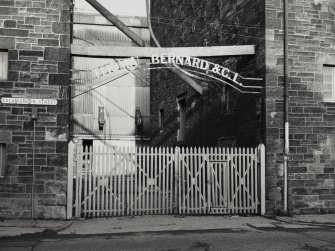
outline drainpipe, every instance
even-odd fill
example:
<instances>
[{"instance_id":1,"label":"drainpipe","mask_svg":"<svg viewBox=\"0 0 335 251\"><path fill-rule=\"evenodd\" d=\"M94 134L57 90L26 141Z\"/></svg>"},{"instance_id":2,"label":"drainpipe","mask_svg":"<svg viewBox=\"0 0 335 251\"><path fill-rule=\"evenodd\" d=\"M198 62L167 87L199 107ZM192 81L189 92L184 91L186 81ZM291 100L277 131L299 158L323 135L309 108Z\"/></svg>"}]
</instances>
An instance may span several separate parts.
<instances>
[{"instance_id":1,"label":"drainpipe","mask_svg":"<svg viewBox=\"0 0 335 251\"><path fill-rule=\"evenodd\" d=\"M31 118L33 122L33 132L32 151L32 180L31 199L31 219L34 219L34 196L35 190L34 192L35 184L35 154L36 142L35 138L36 132L36 122L38 114L38 108L36 107L32 107Z\"/></svg>"},{"instance_id":2,"label":"drainpipe","mask_svg":"<svg viewBox=\"0 0 335 251\"><path fill-rule=\"evenodd\" d=\"M288 87L289 81L288 76L289 78L288 51L289 53L288 46L289 41L288 38L288 0L284 0L284 97L285 109L284 113L285 133L285 139L284 162L284 213L287 213L288 191L288 172L289 148L289 96Z\"/></svg>"}]
</instances>

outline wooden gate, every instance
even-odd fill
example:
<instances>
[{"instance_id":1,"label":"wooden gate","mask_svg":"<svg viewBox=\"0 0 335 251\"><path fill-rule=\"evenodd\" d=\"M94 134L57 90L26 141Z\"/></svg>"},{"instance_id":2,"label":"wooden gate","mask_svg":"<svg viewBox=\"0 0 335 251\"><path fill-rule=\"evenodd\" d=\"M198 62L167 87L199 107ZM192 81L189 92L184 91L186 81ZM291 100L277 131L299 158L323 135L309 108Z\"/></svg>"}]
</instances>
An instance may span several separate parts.
<instances>
[{"instance_id":1,"label":"wooden gate","mask_svg":"<svg viewBox=\"0 0 335 251\"><path fill-rule=\"evenodd\" d=\"M67 217L94 217L155 214L249 214L265 213L265 192L264 155L265 149L263 145L256 148L197 148L141 147L131 148L106 146L82 149L82 146L76 145L71 142L69 146L68 200Z\"/></svg>"}]
</instances>

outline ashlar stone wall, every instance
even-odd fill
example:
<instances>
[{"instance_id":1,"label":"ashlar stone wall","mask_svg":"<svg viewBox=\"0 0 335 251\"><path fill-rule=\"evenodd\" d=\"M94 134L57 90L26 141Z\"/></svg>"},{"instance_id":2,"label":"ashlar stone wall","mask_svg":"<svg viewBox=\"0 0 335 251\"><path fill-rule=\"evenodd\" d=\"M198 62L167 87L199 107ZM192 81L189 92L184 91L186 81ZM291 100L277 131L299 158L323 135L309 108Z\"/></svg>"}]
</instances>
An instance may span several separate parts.
<instances>
[{"instance_id":1,"label":"ashlar stone wall","mask_svg":"<svg viewBox=\"0 0 335 251\"><path fill-rule=\"evenodd\" d=\"M328 10L335 7L334 1L328 0L317 1L313 0L288 0L289 14L288 26L289 36L289 89L290 157L288 170L289 178L289 211L296 213L335 213L335 156L334 152L335 140L335 102L324 102L323 91L323 78L322 73L324 64L335 65L335 18ZM284 111L283 85L284 81L284 65L283 0L266 1L266 129L267 163L267 207L269 211L275 212L283 209L283 181L282 177L284 138L284 125L283 121Z\"/></svg>"},{"instance_id":2,"label":"ashlar stone wall","mask_svg":"<svg viewBox=\"0 0 335 251\"><path fill-rule=\"evenodd\" d=\"M64 218L66 205L67 153L69 101L70 38L70 0L0 0L0 49L8 51L8 79L0 82L0 97L17 97L47 99L56 99L59 104L52 106L38 106L38 116L35 129L35 149L34 168L35 172L34 201L34 217L43 218ZM6 146L6 166L5 175L0 178L0 217L25 218L31 217L31 204L34 126L31 117L32 105L8 104L0 103L0 142Z\"/></svg>"}]
</instances>

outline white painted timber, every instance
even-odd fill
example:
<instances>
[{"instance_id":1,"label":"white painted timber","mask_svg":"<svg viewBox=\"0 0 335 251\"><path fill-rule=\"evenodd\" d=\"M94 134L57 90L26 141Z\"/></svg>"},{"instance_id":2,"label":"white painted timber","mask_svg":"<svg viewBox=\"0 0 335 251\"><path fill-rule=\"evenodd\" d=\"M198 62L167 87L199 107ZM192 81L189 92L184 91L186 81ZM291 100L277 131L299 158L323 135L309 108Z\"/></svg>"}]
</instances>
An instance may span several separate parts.
<instances>
[{"instance_id":1,"label":"white painted timber","mask_svg":"<svg viewBox=\"0 0 335 251\"><path fill-rule=\"evenodd\" d=\"M71 47L71 51L72 55L77 56L105 57L132 57L149 58L153 55L170 54L188 57L188 56L201 57L229 56L250 55L255 55L255 45L225 46L201 47L168 47L164 48L150 47L126 47L104 46L84 46L72 44Z\"/></svg>"},{"instance_id":2,"label":"white painted timber","mask_svg":"<svg viewBox=\"0 0 335 251\"><path fill-rule=\"evenodd\" d=\"M176 213L189 215L200 214L259 214L259 206L261 215L265 213L265 148L263 144L258 148L233 147L221 148L216 147L206 148L194 148L184 147L180 148L142 147L131 148L111 146L95 146L84 149L77 143L76 148L72 142L69 145L69 162L68 199L67 218L72 218L72 207L75 211L75 217L99 217L129 215L158 214L172 214ZM75 187L74 200L74 206L72 202L72 192ZM74 171L76 173L75 182L72 183ZM76 155L76 162L72 157Z\"/></svg>"}]
</instances>

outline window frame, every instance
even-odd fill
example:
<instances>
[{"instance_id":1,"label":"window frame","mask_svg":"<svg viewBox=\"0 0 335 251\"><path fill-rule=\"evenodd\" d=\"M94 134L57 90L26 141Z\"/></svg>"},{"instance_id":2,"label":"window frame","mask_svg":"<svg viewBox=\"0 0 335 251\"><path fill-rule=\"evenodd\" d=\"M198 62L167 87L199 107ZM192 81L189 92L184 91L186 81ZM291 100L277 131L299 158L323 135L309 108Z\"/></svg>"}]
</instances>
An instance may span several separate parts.
<instances>
[{"instance_id":1,"label":"window frame","mask_svg":"<svg viewBox=\"0 0 335 251\"><path fill-rule=\"evenodd\" d=\"M6 175L6 165L7 161L5 160L7 160L6 156L7 150L7 144L3 142L0 142L0 178L4 178Z\"/></svg>"},{"instance_id":2,"label":"window frame","mask_svg":"<svg viewBox=\"0 0 335 251\"><path fill-rule=\"evenodd\" d=\"M159 128L161 132L164 130L164 112L165 114L164 108L160 108L159 111L159 119L158 117Z\"/></svg>"},{"instance_id":3,"label":"window frame","mask_svg":"<svg viewBox=\"0 0 335 251\"><path fill-rule=\"evenodd\" d=\"M177 142L182 142L186 141L186 115L187 105L186 98L184 97L178 99L178 103L179 119L179 128L178 133Z\"/></svg>"},{"instance_id":4,"label":"window frame","mask_svg":"<svg viewBox=\"0 0 335 251\"><path fill-rule=\"evenodd\" d=\"M335 103L335 65L328 64L324 64L322 70L322 86L323 84L322 90L323 98L323 102L334 103ZM324 86L325 85L324 78L324 69L326 68L331 68L332 73L331 74L332 79L331 84L331 92L332 96L331 99L325 99L324 97L325 93Z\"/></svg>"},{"instance_id":5,"label":"window frame","mask_svg":"<svg viewBox=\"0 0 335 251\"><path fill-rule=\"evenodd\" d=\"M7 81L8 79L8 60L9 56L8 54L8 50L0 49L0 77L0 81ZM5 59L2 59L3 56L1 55L5 55ZM2 64L2 62L5 62L5 64Z\"/></svg>"}]
</instances>

